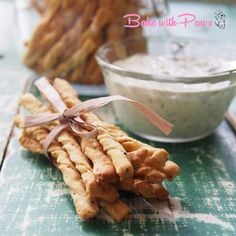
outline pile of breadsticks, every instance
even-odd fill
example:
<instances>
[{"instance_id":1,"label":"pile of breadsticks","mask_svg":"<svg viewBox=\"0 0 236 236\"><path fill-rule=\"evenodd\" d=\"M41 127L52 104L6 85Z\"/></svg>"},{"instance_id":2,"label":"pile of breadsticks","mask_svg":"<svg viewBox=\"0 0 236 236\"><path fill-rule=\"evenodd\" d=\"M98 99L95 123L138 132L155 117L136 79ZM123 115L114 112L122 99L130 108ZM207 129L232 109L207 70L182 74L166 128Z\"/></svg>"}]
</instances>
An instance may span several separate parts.
<instances>
[{"instance_id":1,"label":"pile of breadsticks","mask_svg":"<svg viewBox=\"0 0 236 236\"><path fill-rule=\"evenodd\" d=\"M27 49L23 59L24 64L36 71L38 73L45 76L50 79L57 77L63 78L71 82L75 82L87 84L99 84L103 83L101 72L96 62L94 55L97 49L106 42L113 42L128 36L132 36L141 35L141 28L125 30L123 17L126 13L137 12L142 7L139 0L51 0L47 0L45 10L39 10L42 15L41 21L33 32L32 37L26 44Z\"/></svg>"},{"instance_id":2,"label":"pile of breadsticks","mask_svg":"<svg viewBox=\"0 0 236 236\"><path fill-rule=\"evenodd\" d=\"M53 163L61 172L64 180L70 190L76 210L80 218L87 220L93 218L99 213L99 209L102 208L114 219L119 222L129 216L131 210L126 204L119 199L119 190L130 191L145 198L167 199L168 195L168 191L163 187L162 182L166 179L170 181L174 179L180 172L180 167L168 159L168 154L166 150L152 147L129 136L118 127L107 123L101 120L95 113L87 112L82 115L83 120L96 126L98 130L98 135L93 138L78 138L68 130L62 131L49 146L48 152ZM43 150L42 146L48 134L58 123L58 121L54 121L46 125L37 126L30 128L24 128L19 140L21 145L30 151L43 154ZM68 82L62 79L55 79L52 85L57 91L68 108L72 107L80 102L75 91ZM21 97L20 103L27 111L33 114L51 113L55 112L51 104L45 105L32 94L26 94ZM21 129L24 125L24 119L19 114L14 121L15 125Z\"/></svg>"}]
</instances>

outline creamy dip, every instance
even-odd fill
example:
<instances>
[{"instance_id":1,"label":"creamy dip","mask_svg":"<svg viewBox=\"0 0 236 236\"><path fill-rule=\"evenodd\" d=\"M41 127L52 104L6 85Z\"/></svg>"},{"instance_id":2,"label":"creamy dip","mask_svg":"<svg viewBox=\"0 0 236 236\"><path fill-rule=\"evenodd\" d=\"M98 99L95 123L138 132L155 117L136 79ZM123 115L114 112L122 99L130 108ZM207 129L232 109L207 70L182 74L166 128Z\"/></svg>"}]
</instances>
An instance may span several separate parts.
<instances>
[{"instance_id":1,"label":"creamy dip","mask_svg":"<svg viewBox=\"0 0 236 236\"><path fill-rule=\"evenodd\" d=\"M218 125L222 121L227 110L236 92L235 87L231 84L230 80L233 75L222 76L222 82L214 83L201 83L195 84L177 83L162 83L155 81L141 80L126 76L121 75L109 70L104 71L106 84L111 94L119 94L142 102L147 105L170 122L174 124L175 128L169 137L165 136L156 128L136 109L129 104L122 102L118 102L114 103L116 113L118 117L126 126L130 130L144 137L155 140L162 141L170 141L177 142L195 140L210 134ZM182 77L187 76L202 76L208 68L215 66L224 60L215 60L215 58L180 57L176 58L161 57L141 54L138 54L128 58L114 62L115 65L128 70L138 72L149 74L166 75Z\"/></svg>"},{"instance_id":2,"label":"creamy dip","mask_svg":"<svg viewBox=\"0 0 236 236\"><path fill-rule=\"evenodd\" d=\"M162 75L166 75L174 77L190 77L203 76L207 74L207 70L220 64L226 61L222 59L217 59L214 57L207 57L201 58L203 57L189 56L180 55L172 56L162 56L142 54L136 54L124 60L116 61L114 64L124 69L131 71L143 73L147 74Z\"/></svg>"}]
</instances>

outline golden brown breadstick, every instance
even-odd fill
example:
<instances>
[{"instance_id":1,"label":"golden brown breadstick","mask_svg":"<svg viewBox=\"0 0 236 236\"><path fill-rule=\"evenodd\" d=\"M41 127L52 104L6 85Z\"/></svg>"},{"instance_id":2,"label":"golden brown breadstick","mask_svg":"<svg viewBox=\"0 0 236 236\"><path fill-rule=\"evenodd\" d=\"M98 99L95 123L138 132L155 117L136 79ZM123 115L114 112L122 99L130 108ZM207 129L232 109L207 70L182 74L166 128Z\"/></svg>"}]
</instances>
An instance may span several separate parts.
<instances>
[{"instance_id":1,"label":"golden brown breadstick","mask_svg":"<svg viewBox=\"0 0 236 236\"><path fill-rule=\"evenodd\" d=\"M53 3L55 4L52 4L49 11L48 10L46 15L34 31L32 35L31 41L28 45L30 47L32 47L31 42L34 42L38 40L38 39L42 34L45 30L46 31L49 26L51 22L57 14L59 9L60 9L62 0L54 0Z\"/></svg>"},{"instance_id":2,"label":"golden brown breadstick","mask_svg":"<svg viewBox=\"0 0 236 236\"><path fill-rule=\"evenodd\" d=\"M163 168L162 167L161 171L166 174L168 180L171 181L177 176L180 174L180 168L177 164L173 162L168 160L165 164Z\"/></svg>"},{"instance_id":3,"label":"golden brown breadstick","mask_svg":"<svg viewBox=\"0 0 236 236\"><path fill-rule=\"evenodd\" d=\"M74 82L83 83L85 75L85 73L84 73L87 63L88 60L87 59L84 63L79 65L67 75L65 77L66 80L72 82Z\"/></svg>"},{"instance_id":4,"label":"golden brown breadstick","mask_svg":"<svg viewBox=\"0 0 236 236\"><path fill-rule=\"evenodd\" d=\"M88 79L87 78L88 84L92 84L99 85L103 83L104 82L103 79L100 68L97 66L94 71L94 73L88 73L86 76Z\"/></svg>"},{"instance_id":5,"label":"golden brown breadstick","mask_svg":"<svg viewBox=\"0 0 236 236\"><path fill-rule=\"evenodd\" d=\"M154 198L158 199L163 200L167 198L169 194L167 190L160 184L152 184L145 181L139 179L135 179L134 182L133 189L135 193L144 197L145 198Z\"/></svg>"},{"instance_id":6,"label":"golden brown breadstick","mask_svg":"<svg viewBox=\"0 0 236 236\"><path fill-rule=\"evenodd\" d=\"M43 68L41 66L40 60L48 51L60 38L60 37L70 29L74 23L79 13L82 9L80 8L78 12L78 6L81 6L80 7L84 5L84 1L72 1L70 2L74 4L71 6L62 6L65 2L65 0L63 0L60 6L60 9L48 26L45 30L46 31L41 31L41 37L35 38L35 40L31 40L28 50L24 58L24 61L28 66L33 67L39 71L43 72Z\"/></svg>"},{"instance_id":7,"label":"golden brown breadstick","mask_svg":"<svg viewBox=\"0 0 236 236\"><path fill-rule=\"evenodd\" d=\"M155 150L150 157L147 162L150 166L156 166L160 169L164 166L166 161L167 161L168 155L168 154L165 150L161 149L155 149ZM142 178L145 174L146 175L145 179L150 182L153 183L162 181L166 176L162 173L159 171L147 167L143 167L140 171L137 171L137 175L140 176L141 174ZM61 88L63 88L63 94L61 93L62 97L66 103L66 98L73 97L74 94L74 102L70 102L70 105L74 105L78 103L78 100L75 94L75 92L71 92L70 87L69 85L69 87L66 95L66 87L65 82L61 81L63 83L63 87L62 85ZM59 92L60 93L60 82L57 78L57 80L55 80L54 85ZM92 122L94 122L94 119L99 119L94 115L90 114L90 119L87 121ZM140 154L140 159L142 159L142 161L139 165L138 167L141 167L141 163L145 162L145 156L141 155ZM136 143L140 148L141 142L136 141L135 143ZM100 135L102 135L103 131L103 130L100 129ZM148 145L143 147L151 148ZM107 145L103 143L101 143L105 146ZM146 152L146 157L148 153L150 152ZM139 156L138 155L134 155L135 157ZM99 125L101 123L95 123ZM143 171L145 170L150 170L148 171ZM119 130L118 127L117 130ZM110 125L109 128L111 127Z\"/></svg>"},{"instance_id":8,"label":"golden brown breadstick","mask_svg":"<svg viewBox=\"0 0 236 236\"><path fill-rule=\"evenodd\" d=\"M151 167L143 165L135 171L135 177L138 178L144 179L146 182L153 183L161 183L167 176L163 173Z\"/></svg>"},{"instance_id":9,"label":"golden brown breadstick","mask_svg":"<svg viewBox=\"0 0 236 236\"><path fill-rule=\"evenodd\" d=\"M163 167L168 159L169 154L166 150L159 148L155 148L151 146L141 142L129 136L128 135L128 134L123 131L118 127L114 127L114 125L108 125L107 128L113 137L115 137L118 142L122 144L122 145L128 153L129 152L136 151L142 149L147 149L148 151L145 156L140 156L142 162L150 166L152 166L158 169Z\"/></svg>"},{"instance_id":10,"label":"golden brown breadstick","mask_svg":"<svg viewBox=\"0 0 236 236\"><path fill-rule=\"evenodd\" d=\"M80 218L87 220L93 218L98 214L99 210L97 204L93 198L88 195L85 189L83 182L79 173L76 169L74 165L70 160L68 155L61 146L58 142L54 141L49 147L48 151L51 156L51 159L53 162L62 173L64 181L70 189L74 204L77 212ZM40 145L42 145L49 132L45 129L38 126L39 127L28 128L24 130L28 135L33 137ZM19 118L18 116L15 120L15 125L18 126L20 125Z\"/></svg>"},{"instance_id":11,"label":"golden brown breadstick","mask_svg":"<svg viewBox=\"0 0 236 236\"><path fill-rule=\"evenodd\" d=\"M58 137L58 140L63 146L68 153L70 158L75 164L77 169L78 169L85 184L85 186L90 186L86 188L86 189L90 195L104 200L110 202L114 202L119 196L119 195L115 188L102 182L98 182L98 180L93 172L91 167L88 162L87 157L84 155L75 139L74 140L73 136L66 132L62 132Z\"/></svg>"},{"instance_id":12,"label":"golden brown breadstick","mask_svg":"<svg viewBox=\"0 0 236 236\"><path fill-rule=\"evenodd\" d=\"M78 214L79 215L80 215L82 219L90 219L93 217L94 213L94 209L97 209L96 202L95 202L91 201L92 199L89 199L91 202L88 202L88 201L86 193L87 192L81 191L79 193L72 189L71 190L71 195ZM124 203L123 203L120 199L113 203L109 203L101 200L97 203L102 207L112 216L112 218L119 222L128 217L128 216L131 211L129 207ZM21 136L22 137L26 136L25 137L29 140L32 145L28 145L29 143L25 146L24 147L34 152L36 151L40 153L42 153L43 152L42 147L32 136L24 131L23 132ZM73 175L77 179L79 177L74 175L77 173L72 170L74 169L65 169L63 173L73 179ZM21 123L22 125L22 118L20 117L15 117L15 123L19 124L16 126L20 126ZM88 205L83 203L89 203L89 206L93 207L92 208L92 209L87 207ZM36 149L33 145L37 146L41 149L40 150ZM79 182L82 179L78 179ZM81 189L84 190L84 188ZM95 204L94 206L92 205Z\"/></svg>"},{"instance_id":13,"label":"golden brown breadstick","mask_svg":"<svg viewBox=\"0 0 236 236\"><path fill-rule=\"evenodd\" d=\"M99 84L103 83L101 72L98 66L88 60L89 55L94 56L95 50L103 43L108 41L114 44L114 48L118 59L125 58L127 53L125 47L121 47L120 44L115 44L114 41L123 39L127 35L136 35L141 36L142 31L137 29L133 30L125 30L123 17L126 13L131 11L136 12L143 7L139 1L119 0L96 0L92 1L82 0L77 1L73 0L45 0L46 10L28 45L28 49L24 57L24 63L28 66L36 71L40 74L47 75L49 79L59 76L70 81L87 84ZM90 45L91 50L87 50L86 45L90 39L94 46ZM95 65L92 73L89 64ZM141 42L141 47L145 49L146 44ZM136 45L131 45L131 47L136 47ZM84 24L83 19L86 19Z\"/></svg>"},{"instance_id":14,"label":"golden brown breadstick","mask_svg":"<svg viewBox=\"0 0 236 236\"><path fill-rule=\"evenodd\" d=\"M110 9L103 7L100 8L99 7L94 18L91 24L90 29L92 31L98 31L100 30L108 23L112 16L112 13Z\"/></svg>"},{"instance_id":15,"label":"golden brown breadstick","mask_svg":"<svg viewBox=\"0 0 236 236\"><path fill-rule=\"evenodd\" d=\"M73 55L73 53L83 46L83 45L86 41L90 39L91 40L96 44L96 50L102 43L102 28L105 27L109 20L111 16L111 13L106 9L102 8L100 11L100 9L98 10L93 18L92 22L89 27L80 37L78 41L69 48L67 48L67 50L63 55L62 61L67 60Z\"/></svg>"},{"instance_id":16,"label":"golden brown breadstick","mask_svg":"<svg viewBox=\"0 0 236 236\"><path fill-rule=\"evenodd\" d=\"M83 31L85 27L87 27L88 22L84 22L86 21L79 18L78 18L75 24L75 25L70 31L63 35L63 37L56 42L51 48L41 63L42 67L44 70L48 70L56 65L57 65L60 60L60 55L62 55L64 49L65 50L67 49L65 48L72 44L78 39L80 32L82 32Z\"/></svg>"},{"instance_id":17,"label":"golden brown breadstick","mask_svg":"<svg viewBox=\"0 0 236 236\"><path fill-rule=\"evenodd\" d=\"M43 150L41 145L34 139L28 134L24 131L21 135L19 139L19 143L25 148L31 151L31 152L43 154Z\"/></svg>"},{"instance_id":18,"label":"golden brown breadstick","mask_svg":"<svg viewBox=\"0 0 236 236\"><path fill-rule=\"evenodd\" d=\"M103 151L110 157L117 173L120 179L120 183L123 187L123 189L130 190L131 190L133 181L133 168L127 157L127 154L124 148L112 138L107 130L102 127L99 127L99 124L94 122L93 124L97 126L98 126L98 134L97 139L102 146L103 147ZM88 113L83 115L86 117L87 122L91 122L89 120L89 115Z\"/></svg>"},{"instance_id":19,"label":"golden brown breadstick","mask_svg":"<svg viewBox=\"0 0 236 236\"><path fill-rule=\"evenodd\" d=\"M173 162L168 160L169 155L167 151L163 149L151 147L151 146L143 143L130 137L124 132L120 129L111 125L108 128L108 129L113 137L116 137L116 139L126 150L129 154L130 160L132 163L135 162L139 164L139 166L135 168L137 169L141 167L141 166L145 166L153 168L162 173L165 174L166 178L170 181L180 174L180 169L178 165ZM149 151L142 155L133 155L132 152L135 151L137 152L143 149L147 149L145 150Z\"/></svg>"},{"instance_id":20,"label":"golden brown breadstick","mask_svg":"<svg viewBox=\"0 0 236 236\"><path fill-rule=\"evenodd\" d=\"M167 176L160 171L164 166L168 158L168 153L163 149L152 148L149 146L143 144L135 139L134 142L136 145L134 150L145 147L146 152L141 155L135 155L132 152L134 158L141 160L139 166L137 166L135 171L137 176L143 178L147 181L153 183L158 183L162 181ZM70 102L70 105L74 105L78 103L77 97L74 92L71 92L70 85L68 89L65 81L61 81L63 86L60 85L60 80L56 79L54 85L58 91L61 90L61 95L65 102L67 98L74 96L74 102ZM102 137L103 138L101 143L106 149L107 145L104 141L106 141L106 137L110 138L109 134L107 134L105 130L105 136L102 136L105 129L99 128L100 132L98 139ZM96 123L93 121L98 118L90 113L90 119L86 120L95 124L101 125L101 121ZM176 172L173 174L172 178L175 177L178 172L179 168L175 165ZM125 140L129 139L130 143L133 139L129 137L124 133L127 137ZM142 163L144 163L149 166L141 166ZM131 148L125 151L134 151ZM109 129L114 126L108 126ZM114 129L119 131L119 128ZM111 144L111 141L107 141L110 143L108 145ZM155 171L155 168L160 169ZM128 157L131 158L131 156ZM63 92L62 90L63 87ZM147 161L146 159L147 156Z\"/></svg>"},{"instance_id":21,"label":"golden brown breadstick","mask_svg":"<svg viewBox=\"0 0 236 236\"><path fill-rule=\"evenodd\" d=\"M134 167L134 171L135 177L142 178L144 181L152 183L157 183L161 182L164 178L171 180L177 176L180 172L180 168L174 163L168 160L168 152L163 149L151 147L151 146L143 143L130 137L118 127L114 125L104 123L94 114L90 112L88 121L92 123L95 121L98 126L105 126L111 135L123 146L125 150L128 154L128 157ZM62 81L59 79L55 79L54 86L58 91L61 95L65 103L70 107L78 103L79 101L76 93L70 85L66 81ZM123 188L122 184L120 187Z\"/></svg>"},{"instance_id":22,"label":"golden brown breadstick","mask_svg":"<svg viewBox=\"0 0 236 236\"><path fill-rule=\"evenodd\" d=\"M114 183L117 178L114 168L109 157L103 153L102 147L101 146L97 141L96 139L86 139L82 138L81 145L83 151L90 160L92 161L93 165L93 171L95 175L98 180L103 180L105 184L106 183ZM33 106L36 107L41 106L41 112L50 112L40 104L36 105ZM76 95L75 91L71 91L75 93L75 97ZM111 193L113 188L110 189ZM33 105L32 101L30 104ZM72 103L70 107L73 105Z\"/></svg>"},{"instance_id":23,"label":"golden brown breadstick","mask_svg":"<svg viewBox=\"0 0 236 236\"><path fill-rule=\"evenodd\" d=\"M88 57L96 48L96 44L90 39L88 39L79 50L76 51L72 56L72 57L67 60L61 64L60 64L48 74L48 78L50 78L52 79L63 74L67 74L69 72L77 66L84 63L85 61Z\"/></svg>"},{"instance_id":24,"label":"golden brown breadstick","mask_svg":"<svg viewBox=\"0 0 236 236\"><path fill-rule=\"evenodd\" d=\"M110 157L117 173L120 179L120 182L124 190L125 187L127 189L125 190L130 190L132 187L133 172L133 168L130 162L127 157L127 154L124 148L117 142L112 138L107 130L101 126L102 121L95 121L94 123L93 119L94 115L90 112L83 115L88 122L92 123L98 127L98 133L97 139L102 146L103 147L103 151ZM62 98L67 106L72 104L72 102L67 103L66 99L70 100L71 95L76 93L75 92L71 92L72 88L66 81L60 79L56 79L53 84L53 85L59 93ZM79 101L77 97L74 98L75 103L73 105L77 104Z\"/></svg>"},{"instance_id":25,"label":"golden brown breadstick","mask_svg":"<svg viewBox=\"0 0 236 236\"><path fill-rule=\"evenodd\" d=\"M28 48L28 49L23 59L25 64L30 67L34 67L38 60L44 53L60 36L63 32L64 28L62 23L62 19L60 18L60 14L62 14L62 12L58 10L53 19L48 26L43 28L44 31L42 31L40 36L39 34L37 38L33 37L31 41L27 44ZM55 30L50 30L53 26ZM57 27L54 26L57 25ZM48 33L45 32L48 31Z\"/></svg>"},{"instance_id":26,"label":"golden brown breadstick","mask_svg":"<svg viewBox=\"0 0 236 236\"><path fill-rule=\"evenodd\" d=\"M71 135L68 131L64 131L57 137L57 141L61 143L63 148L66 150L69 155L69 157L79 171L84 182L87 191L90 195L104 200L110 202L114 202L119 196L119 195L115 188L112 186L104 184L100 184L97 182L87 158L82 152L78 143L75 139L73 135ZM45 106L36 98L30 94L24 94L21 99L21 104L25 109L34 114L41 113L50 113L50 110ZM59 123L54 122L50 124L45 126L44 127L50 131Z\"/></svg>"},{"instance_id":27,"label":"golden brown breadstick","mask_svg":"<svg viewBox=\"0 0 236 236\"><path fill-rule=\"evenodd\" d=\"M101 80L101 72L99 67L93 55L92 54L88 61L83 72L83 76L81 80L79 82L77 79L77 82L88 84L99 84L99 83Z\"/></svg>"},{"instance_id":28,"label":"golden brown breadstick","mask_svg":"<svg viewBox=\"0 0 236 236\"><path fill-rule=\"evenodd\" d=\"M42 65L45 70L53 67L58 64L61 60L62 59L63 51L65 50L76 42L76 40L79 40L80 36L80 35L88 26L91 20L91 16L94 11L94 7L97 5L93 3L86 6L85 10L83 15L78 17L75 24L74 25L68 32L64 34L62 38L51 48L42 62Z\"/></svg>"},{"instance_id":29,"label":"golden brown breadstick","mask_svg":"<svg viewBox=\"0 0 236 236\"><path fill-rule=\"evenodd\" d=\"M108 203L103 201L99 201L99 205L103 207L112 217L114 219L118 222L120 222L129 217L131 210L125 203L120 200L118 200L112 204L108 204Z\"/></svg>"},{"instance_id":30,"label":"golden brown breadstick","mask_svg":"<svg viewBox=\"0 0 236 236\"><path fill-rule=\"evenodd\" d=\"M124 17L126 10L127 12L127 1L125 0L117 0L113 1L113 7L115 10L115 15L109 23L107 27L107 29L105 33L106 39L107 41L111 43L115 53L117 59L121 59L126 57L127 55L126 49L125 46L121 46L121 43L118 42L124 38L125 32L125 28L123 22L123 15Z\"/></svg>"},{"instance_id":31,"label":"golden brown breadstick","mask_svg":"<svg viewBox=\"0 0 236 236\"><path fill-rule=\"evenodd\" d=\"M100 144L99 144L95 138L82 138L81 141L81 146L82 150L91 161L92 161L93 165L93 171L96 177L99 182L110 183L115 183L117 180L117 176L115 172L115 170L110 160L107 155L105 155Z\"/></svg>"}]
</instances>

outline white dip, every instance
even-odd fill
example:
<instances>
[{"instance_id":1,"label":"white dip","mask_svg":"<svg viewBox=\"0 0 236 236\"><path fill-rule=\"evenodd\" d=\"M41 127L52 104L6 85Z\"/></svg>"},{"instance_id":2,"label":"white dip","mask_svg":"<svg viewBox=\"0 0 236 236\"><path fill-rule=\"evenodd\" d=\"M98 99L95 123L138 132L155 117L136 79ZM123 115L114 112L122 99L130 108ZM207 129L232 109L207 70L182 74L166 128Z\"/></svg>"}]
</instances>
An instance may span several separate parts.
<instances>
[{"instance_id":1,"label":"white dip","mask_svg":"<svg viewBox=\"0 0 236 236\"><path fill-rule=\"evenodd\" d=\"M131 71L143 73L147 74L160 75L168 75L174 77L183 77L202 76L206 75L207 70L220 64L226 61L224 60L217 59L213 57L207 57L201 58L203 57L185 56L181 55L177 56L162 56L142 54L136 54L124 60L116 61L114 64L124 69Z\"/></svg>"},{"instance_id":2,"label":"white dip","mask_svg":"<svg viewBox=\"0 0 236 236\"><path fill-rule=\"evenodd\" d=\"M104 72L106 84L111 94L119 94L142 102L150 107L159 114L175 125L175 128L169 137L165 136L146 119L137 109L126 103L122 102L118 102L114 103L116 113L118 117L127 128L140 135L154 140L179 142L198 139L211 133L222 120L235 94L235 86L232 86L231 81L233 75L222 76L222 82L212 83L208 81L214 81L214 77L206 78L206 83L191 84L183 83L162 83L155 81L142 80L118 74L105 68ZM223 60L216 60L215 58L185 57L170 58L162 56L156 56L141 54L137 54L128 58L114 62L114 64L119 67L131 71L140 72L145 74L168 75L171 77L204 76L206 70L223 62Z\"/></svg>"}]
</instances>

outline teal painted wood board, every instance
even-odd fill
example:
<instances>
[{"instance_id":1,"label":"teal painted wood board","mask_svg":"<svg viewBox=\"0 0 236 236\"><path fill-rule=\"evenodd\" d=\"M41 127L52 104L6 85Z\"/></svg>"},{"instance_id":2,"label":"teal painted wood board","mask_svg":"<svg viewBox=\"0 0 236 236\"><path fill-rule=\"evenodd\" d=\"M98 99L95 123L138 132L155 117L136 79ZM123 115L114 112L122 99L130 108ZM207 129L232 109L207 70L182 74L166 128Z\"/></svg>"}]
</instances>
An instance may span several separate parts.
<instances>
[{"instance_id":1,"label":"teal painted wood board","mask_svg":"<svg viewBox=\"0 0 236 236\"><path fill-rule=\"evenodd\" d=\"M0 195L1 202L0 215L1 226L0 235L12 235L16 234L33 235L109 235L199 235L234 235L236 227L236 204L235 200L236 194L235 182L236 176L236 140L235 135L225 121L224 121L214 134L200 141L186 144L163 144L141 140L155 146L165 148L169 151L171 159L180 165L183 173L172 182L166 182L167 187L171 194L169 201L145 200L132 194L122 193L122 198L133 210L131 218L123 223L119 224L114 222L103 212L95 219L90 222L83 222L77 216L68 190L64 183L60 174L45 157L33 154L21 148L18 143L17 138L19 131L14 130L8 149L6 158L1 172L0 185L1 190ZM112 116L112 108L107 107L102 116ZM33 87L29 90L38 95Z\"/></svg>"},{"instance_id":2,"label":"teal painted wood board","mask_svg":"<svg viewBox=\"0 0 236 236\"><path fill-rule=\"evenodd\" d=\"M96 219L89 222L81 221L77 216L68 190L62 179L60 172L54 168L45 157L33 154L21 148L18 142L19 131L12 128L12 119L18 111L18 100L21 93L26 89L38 95L36 90L32 86L26 87L27 80L31 73L22 66L16 49L13 45L14 37L14 28L13 1L2 0L0 4L0 27L3 21L5 26L0 28L0 53L4 56L0 61L1 76L0 85L0 160L1 164L0 179L0 236L23 235L29 236L36 235L125 235L197 235L201 236L208 235L236 235L236 139L235 134L225 120L214 133L208 137L199 141L185 144L164 144L152 142L135 137L154 146L166 148L170 154L170 159L179 164L182 170L181 174L172 182L165 182L166 186L170 192L169 201L146 200L128 193L121 193L122 198L132 209L132 215L130 219L120 224L116 223L103 211ZM120 125L113 112L111 106L106 106L99 115L110 121ZM231 20L235 18L236 6L223 6ZM210 5L196 4L207 15L211 14ZM236 99L231 107L231 111L236 115ZM232 28L226 35L232 35L236 28ZM193 5L182 5L188 9ZM216 4L213 8L217 8L221 6ZM210 32L205 33L210 37ZM175 7L179 3L173 3Z\"/></svg>"}]
</instances>

